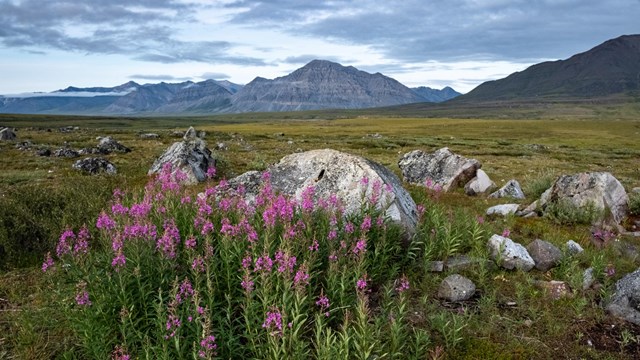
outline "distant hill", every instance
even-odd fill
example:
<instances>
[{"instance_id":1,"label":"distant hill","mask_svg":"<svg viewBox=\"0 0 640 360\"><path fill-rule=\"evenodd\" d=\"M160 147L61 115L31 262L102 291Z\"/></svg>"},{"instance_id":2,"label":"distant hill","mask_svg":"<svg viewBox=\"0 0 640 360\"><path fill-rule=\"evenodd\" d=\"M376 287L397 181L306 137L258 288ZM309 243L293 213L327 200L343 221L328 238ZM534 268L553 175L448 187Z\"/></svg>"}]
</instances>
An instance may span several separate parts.
<instances>
[{"instance_id":1,"label":"distant hill","mask_svg":"<svg viewBox=\"0 0 640 360\"><path fill-rule=\"evenodd\" d=\"M258 77L244 87L233 99L232 112L289 111L323 109L351 109L386 106L426 101L420 96L407 87L395 80L379 73L371 74L357 69L351 66L346 67L334 62L322 60L314 60L288 75L271 80Z\"/></svg>"},{"instance_id":2,"label":"distant hill","mask_svg":"<svg viewBox=\"0 0 640 360\"><path fill-rule=\"evenodd\" d=\"M585 52L577 54L565 60L552 61L540 63L532 66L523 71L514 73L503 79L485 82L466 94L456 98L453 102L472 102L481 101L572 98L595 98L636 91L640 90L640 35L625 35L605 42Z\"/></svg>"},{"instance_id":3,"label":"distant hill","mask_svg":"<svg viewBox=\"0 0 640 360\"><path fill-rule=\"evenodd\" d=\"M420 87L412 88L412 90L427 102L433 102L437 103L446 101L454 98L462 94L447 86L440 90L437 89L433 89L429 87L422 86Z\"/></svg>"}]
</instances>

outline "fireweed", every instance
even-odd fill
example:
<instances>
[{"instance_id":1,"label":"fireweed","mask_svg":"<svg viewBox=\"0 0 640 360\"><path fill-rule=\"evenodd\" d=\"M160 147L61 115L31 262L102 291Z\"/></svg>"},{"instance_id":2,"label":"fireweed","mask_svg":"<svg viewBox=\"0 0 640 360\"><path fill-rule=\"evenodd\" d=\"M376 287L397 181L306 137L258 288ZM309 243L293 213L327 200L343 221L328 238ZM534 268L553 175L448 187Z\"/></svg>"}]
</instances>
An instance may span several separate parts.
<instances>
[{"instance_id":1,"label":"fireweed","mask_svg":"<svg viewBox=\"0 0 640 360\"><path fill-rule=\"evenodd\" d=\"M361 180L361 211L348 215L337 197L319 198L313 186L304 190L299 201L274 192L266 172L263 176L263 184L254 201L246 202L243 188L233 190L224 180L215 185L212 180L203 192L196 196L180 185L185 176L168 165L140 192L115 191L111 205L96 218L93 235L84 226L76 231L70 227L62 234L55 252L48 254L42 266L46 276L69 295L64 312L72 325L82 357L95 358L117 357L176 358L284 358L321 358L327 355L361 358L372 355L390 354L394 357L402 356L402 346L408 334L404 317L409 280L399 274L411 265L407 252L401 245L400 228L384 219L385 204L391 197L391 187L377 181ZM369 297L390 288L389 302L378 305L384 308L372 312Z\"/></svg>"}]
</instances>

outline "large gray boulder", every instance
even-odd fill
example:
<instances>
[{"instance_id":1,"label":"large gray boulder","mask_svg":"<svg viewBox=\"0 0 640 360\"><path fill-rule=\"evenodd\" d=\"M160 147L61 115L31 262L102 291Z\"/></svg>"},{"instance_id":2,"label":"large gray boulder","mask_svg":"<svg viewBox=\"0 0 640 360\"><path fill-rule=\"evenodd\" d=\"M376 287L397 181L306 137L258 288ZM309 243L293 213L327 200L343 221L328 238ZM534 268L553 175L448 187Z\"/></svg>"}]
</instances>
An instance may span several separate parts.
<instances>
[{"instance_id":1,"label":"large gray boulder","mask_svg":"<svg viewBox=\"0 0 640 360\"><path fill-rule=\"evenodd\" d=\"M517 269L526 271L530 271L535 266L535 262L531 257L526 248L520 244L514 242L509 238L494 234L489 240L487 245L491 258L500 266L506 269Z\"/></svg>"},{"instance_id":2,"label":"large gray boulder","mask_svg":"<svg viewBox=\"0 0 640 360\"><path fill-rule=\"evenodd\" d=\"M536 239L525 247L534 261L536 269L545 272L560 263L563 256L561 251L554 245L546 241L540 239Z\"/></svg>"},{"instance_id":3,"label":"large gray boulder","mask_svg":"<svg viewBox=\"0 0 640 360\"><path fill-rule=\"evenodd\" d=\"M640 269L637 270L625 276L616 283L615 290L610 302L606 307L606 310L613 315L640 326Z\"/></svg>"},{"instance_id":4,"label":"large gray boulder","mask_svg":"<svg viewBox=\"0 0 640 360\"><path fill-rule=\"evenodd\" d=\"M520 204L502 204L500 205L496 205L491 207L486 210L486 215L490 215L489 216L493 215L506 216L514 214L518 211L519 205Z\"/></svg>"},{"instance_id":5,"label":"large gray boulder","mask_svg":"<svg viewBox=\"0 0 640 360\"><path fill-rule=\"evenodd\" d=\"M284 157L279 162L268 169L271 185L275 191L295 198L300 200L304 191L312 185L314 189L314 195L316 199L321 198L327 199L333 195L339 199L345 208L345 214L355 213L360 210L364 202L376 197L375 207L385 210L386 216L403 227L410 234L414 233L417 222L416 204L408 193L402 186L401 182L395 174L385 167L373 161L357 156L329 149L322 149L292 154ZM228 181L234 186L242 185L245 189L247 198L255 197L254 191L259 188L263 178L254 172L250 172Z\"/></svg>"},{"instance_id":6,"label":"large gray boulder","mask_svg":"<svg viewBox=\"0 0 640 360\"><path fill-rule=\"evenodd\" d=\"M474 295L476 288L475 284L469 279L458 274L454 274L445 278L441 283L438 290L438 297L453 302L464 301L469 299Z\"/></svg>"},{"instance_id":7,"label":"large gray boulder","mask_svg":"<svg viewBox=\"0 0 640 360\"><path fill-rule=\"evenodd\" d=\"M513 179L506 183L503 187L488 196L491 198L501 198L508 197L516 199L524 199L525 196L518 181Z\"/></svg>"},{"instance_id":8,"label":"large gray boulder","mask_svg":"<svg viewBox=\"0 0 640 360\"><path fill-rule=\"evenodd\" d=\"M173 176L180 170L186 177L185 184L194 184L206 180L208 168L216 166L216 160L212 157L212 153L206 146L206 142L197 137L194 129L192 127L184 134L183 141L177 142L171 145L153 164L148 173L150 175L159 173L167 163L171 163L171 169Z\"/></svg>"},{"instance_id":9,"label":"large gray boulder","mask_svg":"<svg viewBox=\"0 0 640 360\"><path fill-rule=\"evenodd\" d=\"M596 210L600 212L601 217L597 218L595 222L601 222L607 220L613 221L613 223L618 224L625 218L627 214L629 198L622 184L611 174L607 172L586 172L572 175L564 175L559 177L552 186L549 193L542 199L539 205L544 210L551 204L556 204L564 202L579 208L586 208L590 206L594 206Z\"/></svg>"},{"instance_id":10,"label":"large gray boulder","mask_svg":"<svg viewBox=\"0 0 640 360\"><path fill-rule=\"evenodd\" d=\"M0 130L0 141L12 141L16 139L17 137L14 131L10 128L4 128Z\"/></svg>"},{"instance_id":11,"label":"large gray boulder","mask_svg":"<svg viewBox=\"0 0 640 360\"><path fill-rule=\"evenodd\" d=\"M82 159L78 160L71 166L75 169L80 170L93 175L100 174L98 173L115 174L117 171L115 165L108 161L102 158L89 157Z\"/></svg>"},{"instance_id":12,"label":"large gray boulder","mask_svg":"<svg viewBox=\"0 0 640 360\"><path fill-rule=\"evenodd\" d=\"M476 172L482 166L476 159L469 159L453 153L446 147L429 154L419 150L412 151L403 155L398 164L402 172L403 178L407 182L424 186L426 181L430 180L434 186L440 186L445 192L456 187L462 186L476 176Z\"/></svg>"},{"instance_id":13,"label":"large gray boulder","mask_svg":"<svg viewBox=\"0 0 640 360\"><path fill-rule=\"evenodd\" d=\"M110 136L100 138L99 143L97 147L101 154L109 154L113 152L123 153L127 153L132 150L121 144Z\"/></svg>"},{"instance_id":14,"label":"large gray boulder","mask_svg":"<svg viewBox=\"0 0 640 360\"><path fill-rule=\"evenodd\" d=\"M477 168L476 176L470 181L466 184L464 188L467 195L472 196L488 193L494 189L495 189L496 185L483 170Z\"/></svg>"}]
</instances>

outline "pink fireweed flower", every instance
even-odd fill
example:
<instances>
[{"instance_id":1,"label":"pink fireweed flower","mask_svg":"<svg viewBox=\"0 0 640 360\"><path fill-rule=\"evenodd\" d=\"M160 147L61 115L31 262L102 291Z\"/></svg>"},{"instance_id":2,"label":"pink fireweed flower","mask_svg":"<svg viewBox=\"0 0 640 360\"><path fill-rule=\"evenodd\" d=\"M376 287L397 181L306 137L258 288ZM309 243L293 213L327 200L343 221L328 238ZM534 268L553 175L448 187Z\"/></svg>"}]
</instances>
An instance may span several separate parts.
<instances>
[{"instance_id":1,"label":"pink fireweed flower","mask_svg":"<svg viewBox=\"0 0 640 360\"><path fill-rule=\"evenodd\" d=\"M127 214L129 211L129 209L125 206L118 202L118 203L113 204L111 208L112 214L116 215L120 215Z\"/></svg>"},{"instance_id":2,"label":"pink fireweed flower","mask_svg":"<svg viewBox=\"0 0 640 360\"><path fill-rule=\"evenodd\" d=\"M116 223L104 212L101 212L99 216L98 217L96 224L96 228L101 229L107 230L112 229L116 227Z\"/></svg>"},{"instance_id":3,"label":"pink fireweed flower","mask_svg":"<svg viewBox=\"0 0 640 360\"><path fill-rule=\"evenodd\" d=\"M190 249L194 249L197 245L197 243L195 237L191 236L186 239L185 240L185 248Z\"/></svg>"},{"instance_id":4,"label":"pink fireweed flower","mask_svg":"<svg viewBox=\"0 0 640 360\"><path fill-rule=\"evenodd\" d=\"M117 188L113 190L113 198L117 200L118 200L125 196L125 194L121 189Z\"/></svg>"},{"instance_id":5,"label":"pink fireweed flower","mask_svg":"<svg viewBox=\"0 0 640 360\"><path fill-rule=\"evenodd\" d=\"M117 346L111 354L111 359L114 360L130 360L130 355L128 355L124 349L120 346Z\"/></svg>"},{"instance_id":6,"label":"pink fireweed flower","mask_svg":"<svg viewBox=\"0 0 640 360\"><path fill-rule=\"evenodd\" d=\"M330 302L328 298L328 297L323 294L321 294L321 295L315 303L320 309L322 311L323 311L325 316L328 317L330 314L328 310L330 306Z\"/></svg>"},{"instance_id":7,"label":"pink fireweed flower","mask_svg":"<svg viewBox=\"0 0 640 360\"><path fill-rule=\"evenodd\" d=\"M224 235L230 236L234 236L238 234L238 230L235 226L231 225L231 221L227 218L223 218L221 222L221 226L220 233Z\"/></svg>"},{"instance_id":8,"label":"pink fireweed flower","mask_svg":"<svg viewBox=\"0 0 640 360\"><path fill-rule=\"evenodd\" d=\"M166 334L165 339L173 338L176 334L176 330L182 325L181 320L175 315L171 314L168 319L166 323L166 329L167 331L171 331L167 336Z\"/></svg>"},{"instance_id":9,"label":"pink fireweed flower","mask_svg":"<svg viewBox=\"0 0 640 360\"><path fill-rule=\"evenodd\" d=\"M367 287L367 277L365 274L364 276L358 279L356 283L356 286L357 290L362 291L364 291Z\"/></svg>"},{"instance_id":10,"label":"pink fireweed flower","mask_svg":"<svg viewBox=\"0 0 640 360\"><path fill-rule=\"evenodd\" d=\"M606 276L611 277L615 275L616 271L615 266L611 264L610 264L606 267L605 272Z\"/></svg>"},{"instance_id":11,"label":"pink fireweed flower","mask_svg":"<svg viewBox=\"0 0 640 360\"><path fill-rule=\"evenodd\" d=\"M227 198L221 198L218 203L218 207L221 211L226 213L229 212L232 206L232 204L231 199Z\"/></svg>"},{"instance_id":12,"label":"pink fireweed flower","mask_svg":"<svg viewBox=\"0 0 640 360\"><path fill-rule=\"evenodd\" d=\"M369 181L368 177L362 177L360 181L360 184L364 187L368 186L369 182Z\"/></svg>"},{"instance_id":13,"label":"pink fireweed flower","mask_svg":"<svg viewBox=\"0 0 640 360\"><path fill-rule=\"evenodd\" d=\"M205 269L204 260L201 256L197 256L193 261L191 266L193 270L194 270L201 273L205 272Z\"/></svg>"},{"instance_id":14,"label":"pink fireweed flower","mask_svg":"<svg viewBox=\"0 0 640 360\"><path fill-rule=\"evenodd\" d=\"M181 204L190 204L192 201L191 197L189 196L185 196L181 198Z\"/></svg>"},{"instance_id":15,"label":"pink fireweed flower","mask_svg":"<svg viewBox=\"0 0 640 360\"><path fill-rule=\"evenodd\" d=\"M49 251L46 256L45 260L42 265L42 270L43 272L47 272L47 270L54 266L54 262L51 256L51 254Z\"/></svg>"},{"instance_id":16,"label":"pink fireweed flower","mask_svg":"<svg viewBox=\"0 0 640 360\"><path fill-rule=\"evenodd\" d=\"M363 220L363 221L360 228L361 228L361 231L365 232L365 233L369 231L371 227L372 223L371 217L367 215Z\"/></svg>"},{"instance_id":17,"label":"pink fireweed flower","mask_svg":"<svg viewBox=\"0 0 640 360\"><path fill-rule=\"evenodd\" d=\"M260 257L255 260L254 269L255 272L263 271L264 272L270 272L273 265L273 261L272 260L268 255L263 255L265 256Z\"/></svg>"},{"instance_id":18,"label":"pink fireweed flower","mask_svg":"<svg viewBox=\"0 0 640 360\"><path fill-rule=\"evenodd\" d=\"M419 204L417 205L416 206L416 210L418 217L418 221L421 221L424 215L426 209L425 209L424 205L420 204Z\"/></svg>"},{"instance_id":19,"label":"pink fireweed flower","mask_svg":"<svg viewBox=\"0 0 640 360\"><path fill-rule=\"evenodd\" d=\"M366 238L360 238L356 243L352 251L355 255L364 254L366 251L367 241L366 243Z\"/></svg>"},{"instance_id":20,"label":"pink fireweed flower","mask_svg":"<svg viewBox=\"0 0 640 360\"><path fill-rule=\"evenodd\" d=\"M202 339L200 343L201 350L199 352L199 357L201 358L205 358L209 355L210 356L214 356L216 355L215 351L217 348L216 340L215 336L211 335L210 335Z\"/></svg>"},{"instance_id":21,"label":"pink fireweed flower","mask_svg":"<svg viewBox=\"0 0 640 360\"><path fill-rule=\"evenodd\" d=\"M510 235L510 230L506 228L506 229L503 230L502 235L504 237L509 237Z\"/></svg>"},{"instance_id":22,"label":"pink fireweed flower","mask_svg":"<svg viewBox=\"0 0 640 360\"><path fill-rule=\"evenodd\" d=\"M115 270L117 272L123 267L126 265L126 259L122 251L120 250L114 255L116 255L113 259L111 265Z\"/></svg>"},{"instance_id":23,"label":"pink fireweed flower","mask_svg":"<svg viewBox=\"0 0 640 360\"><path fill-rule=\"evenodd\" d=\"M377 204L381 194L382 184L380 180L376 180L373 182L371 194L369 200L371 204Z\"/></svg>"},{"instance_id":24,"label":"pink fireweed flower","mask_svg":"<svg viewBox=\"0 0 640 360\"><path fill-rule=\"evenodd\" d=\"M176 250L177 246L180 242L180 235L179 230L173 221L166 221L164 225L164 233L162 237L158 239L156 244L156 248L162 252L165 257L172 259L176 257Z\"/></svg>"},{"instance_id":25,"label":"pink fireweed flower","mask_svg":"<svg viewBox=\"0 0 640 360\"><path fill-rule=\"evenodd\" d=\"M409 281L407 277L403 275L400 279L397 280L397 286L395 289L398 293L402 293L409 289L410 288Z\"/></svg>"},{"instance_id":26,"label":"pink fireweed flower","mask_svg":"<svg viewBox=\"0 0 640 360\"><path fill-rule=\"evenodd\" d=\"M203 226L201 231L201 235L205 236L210 233L213 233L214 229L214 226L212 222L210 221L206 221Z\"/></svg>"},{"instance_id":27,"label":"pink fireweed flower","mask_svg":"<svg viewBox=\"0 0 640 360\"><path fill-rule=\"evenodd\" d=\"M187 278L185 278L180 285L179 290L175 297L176 300L179 304L190 297L194 294L194 290L191 283L190 282Z\"/></svg>"},{"instance_id":28,"label":"pink fireweed flower","mask_svg":"<svg viewBox=\"0 0 640 360\"><path fill-rule=\"evenodd\" d=\"M59 239L56 249L56 253L58 257L62 257L62 256L71 252L72 247L72 243L75 239L75 235L73 231L67 228L62 234Z\"/></svg>"},{"instance_id":29,"label":"pink fireweed flower","mask_svg":"<svg viewBox=\"0 0 640 360\"><path fill-rule=\"evenodd\" d=\"M334 262L338 260L338 257L335 252L332 252L328 257L329 261Z\"/></svg>"},{"instance_id":30,"label":"pink fireweed flower","mask_svg":"<svg viewBox=\"0 0 640 360\"><path fill-rule=\"evenodd\" d=\"M241 281L241 285L242 287L245 291L248 294L252 292L254 288L254 283L251 279L248 273L245 273L244 277L243 275L243 280Z\"/></svg>"},{"instance_id":31,"label":"pink fireweed flower","mask_svg":"<svg viewBox=\"0 0 640 360\"><path fill-rule=\"evenodd\" d=\"M85 290L77 294L76 293L75 301L76 299L76 304L82 306L91 306L92 302L90 301L88 292Z\"/></svg>"},{"instance_id":32,"label":"pink fireweed flower","mask_svg":"<svg viewBox=\"0 0 640 360\"><path fill-rule=\"evenodd\" d=\"M376 219L376 226L380 228L384 228L384 217L382 216L378 216Z\"/></svg>"},{"instance_id":33,"label":"pink fireweed flower","mask_svg":"<svg viewBox=\"0 0 640 360\"><path fill-rule=\"evenodd\" d=\"M151 211L152 207L152 203L147 203L144 202L136 204L132 204L129 210L129 213L132 217L137 218L143 218L147 216Z\"/></svg>"},{"instance_id":34,"label":"pink fireweed flower","mask_svg":"<svg viewBox=\"0 0 640 360\"><path fill-rule=\"evenodd\" d=\"M85 225L80 229L75 245L74 243L73 251L74 255L85 254L88 252L88 248L89 246L88 241L90 237L88 230Z\"/></svg>"},{"instance_id":35,"label":"pink fireweed flower","mask_svg":"<svg viewBox=\"0 0 640 360\"><path fill-rule=\"evenodd\" d=\"M248 255L242 259L242 268L244 269L248 269L253 261L250 255Z\"/></svg>"},{"instance_id":36,"label":"pink fireweed flower","mask_svg":"<svg viewBox=\"0 0 640 360\"><path fill-rule=\"evenodd\" d=\"M275 260L278 265L277 271L280 273L284 273L285 272L289 273L293 272L293 270L296 264L297 260L295 256L291 256L288 254L281 251L278 251L275 256Z\"/></svg>"},{"instance_id":37,"label":"pink fireweed flower","mask_svg":"<svg viewBox=\"0 0 640 360\"><path fill-rule=\"evenodd\" d=\"M304 287L304 286L309 284L309 275L307 272L305 267L303 265L296 273L294 277L294 286L299 287Z\"/></svg>"},{"instance_id":38,"label":"pink fireweed flower","mask_svg":"<svg viewBox=\"0 0 640 360\"><path fill-rule=\"evenodd\" d=\"M329 240L333 240L337 238L337 230L335 229L331 229L328 234L327 239Z\"/></svg>"},{"instance_id":39,"label":"pink fireweed flower","mask_svg":"<svg viewBox=\"0 0 640 360\"><path fill-rule=\"evenodd\" d=\"M283 321L281 312L275 307L266 313L265 319L262 325L263 328L268 330L272 336L282 336L283 332Z\"/></svg>"},{"instance_id":40,"label":"pink fireweed flower","mask_svg":"<svg viewBox=\"0 0 640 360\"><path fill-rule=\"evenodd\" d=\"M303 190L303 191L301 195L302 199L302 207L303 211L307 213L312 211L314 207L314 202L315 188L312 184Z\"/></svg>"},{"instance_id":41,"label":"pink fireweed flower","mask_svg":"<svg viewBox=\"0 0 640 360\"><path fill-rule=\"evenodd\" d=\"M206 174L207 178L211 179L215 177L216 175L216 168L214 167L209 167L207 170Z\"/></svg>"},{"instance_id":42,"label":"pink fireweed flower","mask_svg":"<svg viewBox=\"0 0 640 360\"><path fill-rule=\"evenodd\" d=\"M353 233L355 229L354 225L350 222L348 222L345 224L344 231L349 234Z\"/></svg>"},{"instance_id":43,"label":"pink fireweed flower","mask_svg":"<svg viewBox=\"0 0 640 360\"><path fill-rule=\"evenodd\" d=\"M476 219L477 223L480 224L484 224L485 221L483 217L481 216L477 216Z\"/></svg>"},{"instance_id":44,"label":"pink fireweed flower","mask_svg":"<svg viewBox=\"0 0 640 360\"><path fill-rule=\"evenodd\" d=\"M316 252L317 252L319 248L319 244L317 240L314 239L313 243L308 247L309 251Z\"/></svg>"}]
</instances>

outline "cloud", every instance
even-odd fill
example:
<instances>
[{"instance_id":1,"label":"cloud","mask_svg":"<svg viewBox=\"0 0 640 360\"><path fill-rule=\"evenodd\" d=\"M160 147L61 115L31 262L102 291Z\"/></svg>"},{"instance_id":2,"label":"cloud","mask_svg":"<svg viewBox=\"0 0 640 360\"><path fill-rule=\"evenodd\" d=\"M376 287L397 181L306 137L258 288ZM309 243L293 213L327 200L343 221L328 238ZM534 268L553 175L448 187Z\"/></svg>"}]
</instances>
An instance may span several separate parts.
<instances>
[{"instance_id":1,"label":"cloud","mask_svg":"<svg viewBox=\"0 0 640 360\"><path fill-rule=\"evenodd\" d=\"M50 49L90 54L121 54L138 60L163 63L204 62L202 63L232 63L261 66L265 64L262 59L231 54L234 44L224 41L194 41L183 38L180 30L195 21L195 15L202 5L170 0L143 0L134 2L122 0L99 1L81 0L53 1L23 0L17 2L7 1L0 3L0 46L12 48L21 48L27 51L40 51Z\"/></svg>"},{"instance_id":2,"label":"cloud","mask_svg":"<svg viewBox=\"0 0 640 360\"><path fill-rule=\"evenodd\" d=\"M290 56L283 59L279 60L279 62L289 64L295 64L293 65L301 64L306 64L314 60L326 60L339 63L348 63L355 62L355 60L348 60L337 56L323 55L314 55L306 54L304 55Z\"/></svg>"},{"instance_id":3,"label":"cloud","mask_svg":"<svg viewBox=\"0 0 640 360\"><path fill-rule=\"evenodd\" d=\"M187 77L176 77L171 75L161 74L135 74L128 77L131 79L140 79L144 80L163 81L173 81L182 82L191 80L191 78Z\"/></svg>"},{"instance_id":4,"label":"cloud","mask_svg":"<svg viewBox=\"0 0 640 360\"><path fill-rule=\"evenodd\" d=\"M230 76L224 73L212 72L206 72L199 76L199 78L206 79L212 79L219 80L226 79L230 78Z\"/></svg>"}]
</instances>

